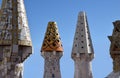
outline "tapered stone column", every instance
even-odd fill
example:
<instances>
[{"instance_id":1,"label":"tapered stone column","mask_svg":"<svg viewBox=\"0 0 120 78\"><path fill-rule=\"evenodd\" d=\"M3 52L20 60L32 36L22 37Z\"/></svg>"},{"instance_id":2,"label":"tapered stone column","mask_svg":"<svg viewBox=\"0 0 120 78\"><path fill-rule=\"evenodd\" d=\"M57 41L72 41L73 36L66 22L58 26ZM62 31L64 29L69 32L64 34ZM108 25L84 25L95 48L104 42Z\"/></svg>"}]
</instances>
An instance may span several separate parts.
<instances>
[{"instance_id":1,"label":"tapered stone column","mask_svg":"<svg viewBox=\"0 0 120 78\"><path fill-rule=\"evenodd\" d=\"M2 0L2 4L0 12L0 78L22 78L23 70L23 63L32 52L32 45L29 29L27 20L26 13L24 5L24 0Z\"/></svg>"},{"instance_id":2,"label":"tapered stone column","mask_svg":"<svg viewBox=\"0 0 120 78\"><path fill-rule=\"evenodd\" d=\"M78 16L77 26L75 34L73 46L72 50L72 54L71 56L74 61L75 65L75 67L74 78L93 78L92 73L91 66L91 62L94 57L94 53L91 39L89 30L88 25L87 18L85 14L85 12L80 12Z\"/></svg>"},{"instance_id":3,"label":"tapered stone column","mask_svg":"<svg viewBox=\"0 0 120 78\"><path fill-rule=\"evenodd\" d=\"M44 59L45 59L44 72L44 77L42 78L63 78L61 77L60 66L60 58L62 57L63 53L63 49L59 33L58 34L58 30L56 22L49 22L48 25L45 36L41 50L41 53Z\"/></svg>"}]
</instances>

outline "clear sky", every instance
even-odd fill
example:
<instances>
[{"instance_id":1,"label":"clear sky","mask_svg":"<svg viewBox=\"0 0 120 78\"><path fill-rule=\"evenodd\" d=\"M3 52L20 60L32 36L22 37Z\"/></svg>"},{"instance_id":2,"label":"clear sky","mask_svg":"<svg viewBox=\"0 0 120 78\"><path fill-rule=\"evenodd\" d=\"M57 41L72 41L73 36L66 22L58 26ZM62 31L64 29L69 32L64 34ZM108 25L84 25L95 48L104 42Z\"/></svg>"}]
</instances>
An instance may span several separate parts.
<instances>
[{"instance_id":1,"label":"clear sky","mask_svg":"<svg viewBox=\"0 0 120 78\"><path fill-rule=\"evenodd\" d=\"M42 56L41 55L40 51L44 36L44 35L46 31L47 25L49 21L56 21L59 29L59 31L63 45L64 49L64 54L60 61L62 78L73 78L74 76L74 62L71 58L71 53L73 42L74 35L76 27L77 20L78 14L81 11L85 11L87 14L88 22L91 34L91 36L94 48L95 56L94 60L92 62L92 70L94 78L103 78L107 76L111 71L112 73L112 59L110 58L109 51L110 42L107 37L107 36L112 34L113 26L112 22L113 22L116 20L120 20L120 9L117 7L120 7L120 0L24 0L26 8L31 35L34 49L33 51L34 51L32 55L24 62L24 78L43 78L44 68L44 60Z\"/></svg>"}]
</instances>

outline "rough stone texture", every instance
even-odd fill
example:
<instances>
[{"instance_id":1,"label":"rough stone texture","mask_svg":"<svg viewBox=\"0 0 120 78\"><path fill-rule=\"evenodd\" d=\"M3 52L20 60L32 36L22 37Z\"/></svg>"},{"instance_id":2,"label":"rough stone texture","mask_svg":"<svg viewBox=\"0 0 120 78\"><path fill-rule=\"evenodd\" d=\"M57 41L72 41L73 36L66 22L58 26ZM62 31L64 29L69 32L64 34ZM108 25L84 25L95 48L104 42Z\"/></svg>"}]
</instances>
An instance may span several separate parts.
<instances>
[{"instance_id":1,"label":"rough stone texture","mask_svg":"<svg viewBox=\"0 0 120 78\"><path fill-rule=\"evenodd\" d=\"M110 74L107 78L120 78L120 20L118 20L114 22L113 21L114 27L112 36L108 36L108 38L109 38L111 42L110 51L111 58L113 59L113 72L111 73Z\"/></svg>"},{"instance_id":2,"label":"rough stone texture","mask_svg":"<svg viewBox=\"0 0 120 78\"><path fill-rule=\"evenodd\" d=\"M78 55L73 58L75 62L75 73L74 78L93 78L91 68L91 62L90 64L91 59L91 55L85 54L80 54L80 56Z\"/></svg>"},{"instance_id":3,"label":"rough stone texture","mask_svg":"<svg viewBox=\"0 0 120 78\"><path fill-rule=\"evenodd\" d=\"M26 14L23 0L2 0L2 4L0 12L0 78L22 78L23 70L23 63L28 56L32 53L32 44L29 30Z\"/></svg>"},{"instance_id":4,"label":"rough stone texture","mask_svg":"<svg viewBox=\"0 0 120 78\"><path fill-rule=\"evenodd\" d=\"M91 61L94 57L94 53L91 39L89 30L88 25L87 18L85 14L85 12L80 12L78 18L77 26L75 35L74 40L72 52L71 58L72 56L72 58L75 62L75 69L74 78L93 78L92 75L91 65Z\"/></svg>"},{"instance_id":5,"label":"rough stone texture","mask_svg":"<svg viewBox=\"0 0 120 78\"><path fill-rule=\"evenodd\" d=\"M6 46L1 48L0 46L1 55L0 53L1 57L0 58L0 78L22 78L23 69L23 65L24 64L20 63L20 56L16 56L14 59L10 59L11 55L11 50L10 52L11 47L10 46Z\"/></svg>"},{"instance_id":6,"label":"rough stone texture","mask_svg":"<svg viewBox=\"0 0 120 78\"><path fill-rule=\"evenodd\" d=\"M44 73L44 77L42 78L61 78L60 65L59 61L62 55L62 52L42 52L42 56L43 56L45 60Z\"/></svg>"}]
</instances>

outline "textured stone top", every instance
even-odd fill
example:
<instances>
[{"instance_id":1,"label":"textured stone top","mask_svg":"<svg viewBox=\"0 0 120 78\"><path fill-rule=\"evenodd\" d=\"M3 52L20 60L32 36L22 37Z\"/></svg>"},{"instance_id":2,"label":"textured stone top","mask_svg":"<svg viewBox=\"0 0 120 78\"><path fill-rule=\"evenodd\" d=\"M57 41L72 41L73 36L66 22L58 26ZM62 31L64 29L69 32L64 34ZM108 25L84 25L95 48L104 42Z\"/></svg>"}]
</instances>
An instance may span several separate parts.
<instances>
[{"instance_id":1,"label":"textured stone top","mask_svg":"<svg viewBox=\"0 0 120 78\"><path fill-rule=\"evenodd\" d=\"M85 12L80 12L78 16L77 26L75 34L73 46L72 53L74 54L75 53L79 53L77 54L82 53L94 53L91 39L88 25L87 18L85 14Z\"/></svg>"},{"instance_id":2,"label":"textured stone top","mask_svg":"<svg viewBox=\"0 0 120 78\"><path fill-rule=\"evenodd\" d=\"M9 54L10 59L11 59L15 60L17 57L21 57L20 58L22 62L32 53L32 43L30 35L30 30L29 30L27 18L25 9L24 4L24 0L2 0L2 4L0 12L0 47L4 47L8 46L9 50L7 50Z\"/></svg>"},{"instance_id":3,"label":"textured stone top","mask_svg":"<svg viewBox=\"0 0 120 78\"><path fill-rule=\"evenodd\" d=\"M24 1L22 0L3 0L2 3L0 15L0 45L9 45L13 44L17 45L32 46L31 37L30 38L30 33L28 25L27 16L26 18L26 13L24 5Z\"/></svg>"},{"instance_id":4,"label":"textured stone top","mask_svg":"<svg viewBox=\"0 0 120 78\"><path fill-rule=\"evenodd\" d=\"M53 52L54 51L59 52L63 52L63 49L61 41L60 36L58 32L58 30L56 22L49 22L48 25L44 39L41 50L41 52Z\"/></svg>"}]
</instances>

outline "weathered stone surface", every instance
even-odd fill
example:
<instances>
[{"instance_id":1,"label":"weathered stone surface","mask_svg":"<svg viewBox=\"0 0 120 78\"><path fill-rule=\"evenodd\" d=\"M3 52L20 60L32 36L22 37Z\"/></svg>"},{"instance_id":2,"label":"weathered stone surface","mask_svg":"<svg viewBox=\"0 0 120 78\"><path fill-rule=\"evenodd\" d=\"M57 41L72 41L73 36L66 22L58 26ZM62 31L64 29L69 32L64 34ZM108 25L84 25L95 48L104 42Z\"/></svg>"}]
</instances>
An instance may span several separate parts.
<instances>
[{"instance_id":1,"label":"weathered stone surface","mask_svg":"<svg viewBox=\"0 0 120 78\"><path fill-rule=\"evenodd\" d=\"M44 77L42 78L61 78L60 65L60 61L59 61L61 57L63 54L62 52L42 52L42 56L43 56L45 60L44 73Z\"/></svg>"},{"instance_id":2,"label":"weathered stone surface","mask_svg":"<svg viewBox=\"0 0 120 78\"><path fill-rule=\"evenodd\" d=\"M23 70L23 63L28 56L32 53L32 44L29 30L26 14L24 4L24 0L2 0L2 4L0 12L0 78L22 78Z\"/></svg>"},{"instance_id":3,"label":"weathered stone surface","mask_svg":"<svg viewBox=\"0 0 120 78\"><path fill-rule=\"evenodd\" d=\"M75 35L74 40L72 52L72 55L71 56L75 63L75 69L74 78L93 78L92 75L91 65L91 61L94 57L94 53L91 39L88 25L87 18L85 14L85 12L80 12L78 18L77 26Z\"/></svg>"},{"instance_id":4,"label":"weathered stone surface","mask_svg":"<svg viewBox=\"0 0 120 78\"><path fill-rule=\"evenodd\" d=\"M112 36L108 36L108 37L111 42L110 49L110 53L111 57L113 60L113 71L114 72L110 73L110 76L109 74L107 78L120 78L120 20L118 20L114 22L113 21L114 27Z\"/></svg>"}]
</instances>

